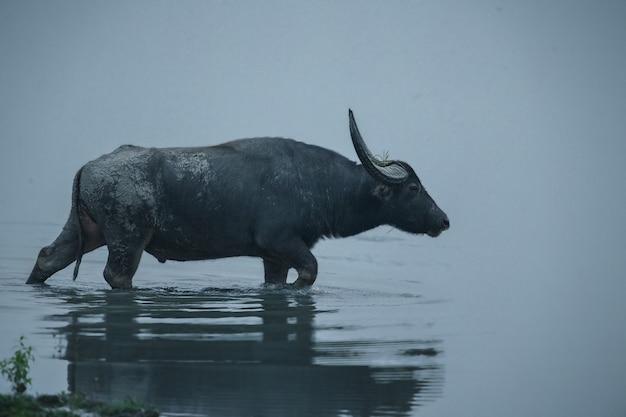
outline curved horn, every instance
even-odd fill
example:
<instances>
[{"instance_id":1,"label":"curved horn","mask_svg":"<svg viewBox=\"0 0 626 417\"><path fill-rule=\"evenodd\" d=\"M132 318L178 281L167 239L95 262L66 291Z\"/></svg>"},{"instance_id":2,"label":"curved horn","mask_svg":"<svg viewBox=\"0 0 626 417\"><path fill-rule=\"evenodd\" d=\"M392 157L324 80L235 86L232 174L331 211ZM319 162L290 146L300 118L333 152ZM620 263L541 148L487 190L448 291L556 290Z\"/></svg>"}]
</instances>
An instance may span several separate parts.
<instances>
[{"instance_id":1,"label":"curved horn","mask_svg":"<svg viewBox=\"0 0 626 417\"><path fill-rule=\"evenodd\" d=\"M382 161L375 157L367 147L358 129L352 110L349 109L349 124L352 141L356 152L360 160L370 175L384 183L391 184L400 184L407 180L413 170L407 164L401 161Z\"/></svg>"}]
</instances>

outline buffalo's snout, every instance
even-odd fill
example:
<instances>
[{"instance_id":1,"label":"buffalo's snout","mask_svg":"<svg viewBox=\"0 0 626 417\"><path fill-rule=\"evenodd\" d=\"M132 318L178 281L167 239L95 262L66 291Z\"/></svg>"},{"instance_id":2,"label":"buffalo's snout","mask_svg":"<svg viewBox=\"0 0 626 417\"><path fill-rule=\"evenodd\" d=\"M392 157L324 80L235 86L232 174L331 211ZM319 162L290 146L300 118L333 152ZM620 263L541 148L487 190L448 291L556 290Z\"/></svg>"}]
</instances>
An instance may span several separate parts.
<instances>
[{"instance_id":1,"label":"buffalo's snout","mask_svg":"<svg viewBox=\"0 0 626 417\"><path fill-rule=\"evenodd\" d=\"M440 209L435 205L432 209L432 214L430 218L430 229L425 233L432 237L436 237L440 235L445 230L449 229L450 225L449 219L447 215Z\"/></svg>"},{"instance_id":2,"label":"buffalo's snout","mask_svg":"<svg viewBox=\"0 0 626 417\"><path fill-rule=\"evenodd\" d=\"M450 225L448 217L444 213L444 216L442 220L441 225L442 230L446 230L449 229Z\"/></svg>"}]
</instances>

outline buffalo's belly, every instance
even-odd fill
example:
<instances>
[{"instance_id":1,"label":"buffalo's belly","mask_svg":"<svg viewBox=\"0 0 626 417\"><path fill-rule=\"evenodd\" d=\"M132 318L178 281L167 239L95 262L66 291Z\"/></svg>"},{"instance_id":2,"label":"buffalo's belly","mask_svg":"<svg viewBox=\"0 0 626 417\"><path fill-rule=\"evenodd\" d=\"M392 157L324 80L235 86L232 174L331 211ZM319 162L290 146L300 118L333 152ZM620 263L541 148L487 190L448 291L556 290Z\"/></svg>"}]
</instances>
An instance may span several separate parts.
<instances>
[{"instance_id":1,"label":"buffalo's belly","mask_svg":"<svg viewBox=\"0 0 626 417\"><path fill-rule=\"evenodd\" d=\"M155 230L152 237L145 250L161 261L170 260L183 261L213 259L238 256L259 256L259 252L252 239L245 235L237 234L234 230L230 233L213 230L209 228L192 228L179 226L174 230Z\"/></svg>"}]
</instances>

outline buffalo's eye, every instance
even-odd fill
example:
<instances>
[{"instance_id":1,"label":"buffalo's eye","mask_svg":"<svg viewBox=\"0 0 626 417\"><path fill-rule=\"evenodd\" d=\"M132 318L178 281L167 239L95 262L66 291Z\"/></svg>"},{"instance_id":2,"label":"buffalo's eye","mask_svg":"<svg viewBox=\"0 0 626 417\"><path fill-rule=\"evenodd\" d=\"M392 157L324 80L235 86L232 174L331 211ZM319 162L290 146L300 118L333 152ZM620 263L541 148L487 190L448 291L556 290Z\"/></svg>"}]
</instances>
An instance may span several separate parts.
<instances>
[{"instance_id":1,"label":"buffalo's eye","mask_svg":"<svg viewBox=\"0 0 626 417\"><path fill-rule=\"evenodd\" d=\"M408 187L408 189L412 192L418 192L421 190L421 186L419 184L415 183L410 183Z\"/></svg>"}]
</instances>

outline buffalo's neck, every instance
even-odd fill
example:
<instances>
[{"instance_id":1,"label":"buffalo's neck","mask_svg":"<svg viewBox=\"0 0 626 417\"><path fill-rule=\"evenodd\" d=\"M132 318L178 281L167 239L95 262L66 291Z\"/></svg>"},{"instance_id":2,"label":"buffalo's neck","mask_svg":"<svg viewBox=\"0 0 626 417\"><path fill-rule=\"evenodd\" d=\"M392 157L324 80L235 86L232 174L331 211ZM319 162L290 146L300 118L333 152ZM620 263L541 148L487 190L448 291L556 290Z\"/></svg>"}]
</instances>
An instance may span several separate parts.
<instances>
[{"instance_id":1,"label":"buffalo's neck","mask_svg":"<svg viewBox=\"0 0 626 417\"><path fill-rule=\"evenodd\" d=\"M336 203L332 209L332 235L340 237L346 237L355 235L387 223L386 218L383 208L382 202L373 195L373 191L376 186L376 182L364 169L361 165L357 165L352 173L341 185L341 190L338 190L339 197Z\"/></svg>"}]
</instances>

